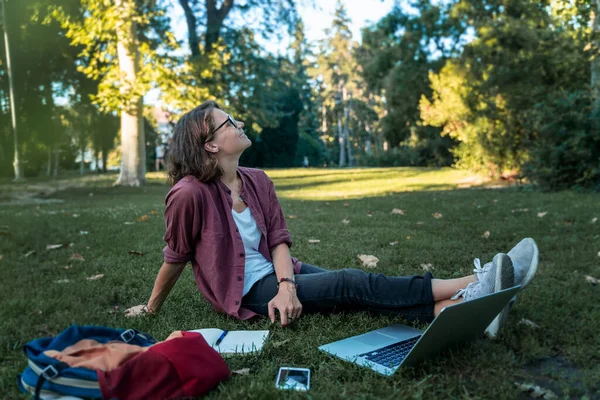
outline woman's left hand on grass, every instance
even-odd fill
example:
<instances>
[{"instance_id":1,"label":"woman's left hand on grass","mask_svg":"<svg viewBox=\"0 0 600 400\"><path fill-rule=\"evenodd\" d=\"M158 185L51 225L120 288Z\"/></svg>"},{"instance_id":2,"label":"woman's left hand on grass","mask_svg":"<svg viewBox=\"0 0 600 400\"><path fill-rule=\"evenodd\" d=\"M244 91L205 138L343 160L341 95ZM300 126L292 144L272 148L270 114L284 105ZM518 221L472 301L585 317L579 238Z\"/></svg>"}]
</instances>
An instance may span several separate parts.
<instances>
[{"instance_id":1,"label":"woman's left hand on grass","mask_svg":"<svg viewBox=\"0 0 600 400\"><path fill-rule=\"evenodd\" d=\"M300 317L302 312L302 305L299 300L296 293L296 289L293 285L287 284L282 284L277 294L268 304L268 314L273 324L276 318L275 315L275 309L279 310L280 317L282 326L286 326L291 320L294 320Z\"/></svg>"}]
</instances>

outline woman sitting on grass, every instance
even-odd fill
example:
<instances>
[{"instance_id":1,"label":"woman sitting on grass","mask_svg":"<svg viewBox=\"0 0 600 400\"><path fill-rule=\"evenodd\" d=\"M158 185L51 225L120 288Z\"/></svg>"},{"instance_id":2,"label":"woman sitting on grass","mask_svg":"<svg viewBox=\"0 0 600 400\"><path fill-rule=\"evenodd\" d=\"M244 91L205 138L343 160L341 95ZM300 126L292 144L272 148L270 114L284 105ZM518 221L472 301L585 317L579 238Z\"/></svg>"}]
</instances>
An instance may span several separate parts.
<instances>
[{"instance_id":1,"label":"woman sitting on grass","mask_svg":"<svg viewBox=\"0 0 600 400\"><path fill-rule=\"evenodd\" d=\"M192 263L197 287L216 310L243 320L259 315L267 316L275 323L277 309L282 327L300 317L302 313L328 312L347 310L368 310L372 312L399 315L407 319L429 322L446 306L478 298L518 284L525 288L535 274L538 256L537 248L533 239L525 239L507 254L497 254L493 260L482 267L476 258L474 275L448 280L434 279L429 272L423 276L393 277L369 273L357 269L325 270L290 257L291 238L272 182L263 171L239 166L240 155L252 144L243 131L244 123L233 119L214 102L206 102L184 115L177 123L168 157L169 180L173 186L166 198L164 263L158 274L148 303L130 308L125 312L129 316L158 312L188 261ZM508 305L488 329L488 335L495 336L508 311Z\"/></svg>"}]
</instances>

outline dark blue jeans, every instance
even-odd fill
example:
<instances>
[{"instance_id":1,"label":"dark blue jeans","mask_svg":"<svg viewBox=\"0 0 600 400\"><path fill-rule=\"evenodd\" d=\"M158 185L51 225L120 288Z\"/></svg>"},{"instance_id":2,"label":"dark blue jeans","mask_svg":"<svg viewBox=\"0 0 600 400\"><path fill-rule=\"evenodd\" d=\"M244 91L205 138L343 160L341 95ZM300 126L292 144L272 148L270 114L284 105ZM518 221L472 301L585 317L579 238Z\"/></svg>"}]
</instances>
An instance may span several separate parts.
<instances>
[{"instance_id":1,"label":"dark blue jeans","mask_svg":"<svg viewBox=\"0 0 600 400\"><path fill-rule=\"evenodd\" d=\"M339 311L352 311L363 310L378 314L396 315L401 316L410 321L432 322L434 316L434 301L431 282L432 276L430 272L422 276L393 277L380 274L375 274L356 269L327 270L308 264L303 263L299 274L295 276L298 298L303 307L303 313L327 313ZM273 273L259 280L242 299L242 307L246 308L261 315L268 316L268 303L277 295L277 276Z\"/></svg>"}]
</instances>

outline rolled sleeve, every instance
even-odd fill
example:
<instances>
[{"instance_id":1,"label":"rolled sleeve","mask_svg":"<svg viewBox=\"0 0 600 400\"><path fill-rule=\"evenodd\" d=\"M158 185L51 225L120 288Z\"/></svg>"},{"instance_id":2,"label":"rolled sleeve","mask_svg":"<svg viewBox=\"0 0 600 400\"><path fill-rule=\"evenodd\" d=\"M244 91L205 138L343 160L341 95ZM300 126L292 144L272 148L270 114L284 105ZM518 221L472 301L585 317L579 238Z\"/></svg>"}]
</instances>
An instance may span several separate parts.
<instances>
[{"instance_id":1,"label":"rolled sleeve","mask_svg":"<svg viewBox=\"0 0 600 400\"><path fill-rule=\"evenodd\" d=\"M193 253L183 254L178 253L172 249L168 245L163 248L164 263L175 264L186 263L192 260L193 256Z\"/></svg>"},{"instance_id":2,"label":"rolled sleeve","mask_svg":"<svg viewBox=\"0 0 600 400\"><path fill-rule=\"evenodd\" d=\"M282 243L287 243L288 247L292 248L292 243L291 236L287 228L287 226L281 206L278 200L272 180L265 175L267 179L269 202L269 214L267 219L268 223L267 230L267 240L270 252L278 245Z\"/></svg>"},{"instance_id":3,"label":"rolled sleeve","mask_svg":"<svg viewBox=\"0 0 600 400\"><path fill-rule=\"evenodd\" d=\"M174 187L169 193L166 198L165 221L166 229L164 239L167 245L163 250L164 260L167 263L184 263L192 260L194 256L195 244L202 225L201 216L201 196L200 192L189 187Z\"/></svg>"}]
</instances>

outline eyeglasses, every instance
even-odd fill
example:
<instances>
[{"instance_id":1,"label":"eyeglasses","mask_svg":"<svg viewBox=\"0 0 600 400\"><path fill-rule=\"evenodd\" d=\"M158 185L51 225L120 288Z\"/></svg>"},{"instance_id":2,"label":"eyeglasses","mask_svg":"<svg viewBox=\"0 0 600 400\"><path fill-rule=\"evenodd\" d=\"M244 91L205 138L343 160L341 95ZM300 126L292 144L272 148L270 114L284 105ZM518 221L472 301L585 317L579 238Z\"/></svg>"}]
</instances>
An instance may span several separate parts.
<instances>
[{"instance_id":1,"label":"eyeglasses","mask_svg":"<svg viewBox=\"0 0 600 400\"><path fill-rule=\"evenodd\" d=\"M212 133L213 135L226 124L229 122L233 127L237 129L238 127L234 119L229 115L227 115L227 119L215 129Z\"/></svg>"}]
</instances>

